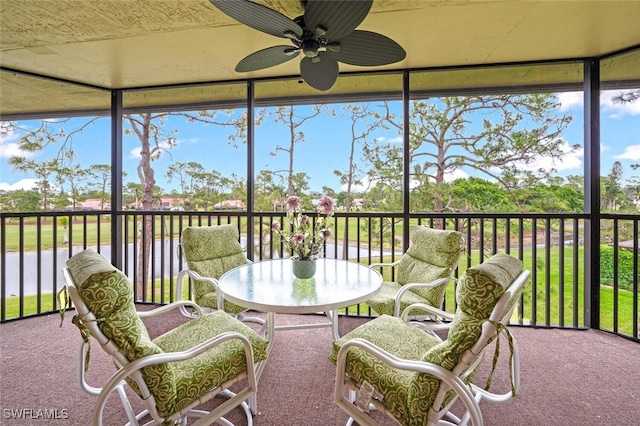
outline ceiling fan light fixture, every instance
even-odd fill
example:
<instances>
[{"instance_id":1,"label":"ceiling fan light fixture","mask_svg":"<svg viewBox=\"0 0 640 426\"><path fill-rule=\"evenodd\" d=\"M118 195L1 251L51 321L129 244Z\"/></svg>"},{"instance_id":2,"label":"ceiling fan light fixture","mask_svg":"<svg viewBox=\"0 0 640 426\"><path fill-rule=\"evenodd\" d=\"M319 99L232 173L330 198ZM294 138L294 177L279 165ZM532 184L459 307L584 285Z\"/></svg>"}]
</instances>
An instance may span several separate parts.
<instances>
[{"instance_id":1,"label":"ceiling fan light fixture","mask_svg":"<svg viewBox=\"0 0 640 426\"><path fill-rule=\"evenodd\" d=\"M327 30L328 29L321 25L318 25L315 30L315 37L317 38L321 37L326 34Z\"/></svg>"},{"instance_id":2,"label":"ceiling fan light fixture","mask_svg":"<svg viewBox=\"0 0 640 426\"><path fill-rule=\"evenodd\" d=\"M340 43L338 42L333 42L328 44L327 43L326 48L327 50L333 52L339 52L340 50Z\"/></svg>"},{"instance_id":3,"label":"ceiling fan light fixture","mask_svg":"<svg viewBox=\"0 0 640 426\"><path fill-rule=\"evenodd\" d=\"M289 31L285 31L283 34L284 37L287 38L294 40L297 40L297 36L298 37L293 31L287 30Z\"/></svg>"},{"instance_id":4,"label":"ceiling fan light fixture","mask_svg":"<svg viewBox=\"0 0 640 426\"><path fill-rule=\"evenodd\" d=\"M316 40L310 39L312 40L303 40L301 44L301 47L304 55L309 58L313 58L317 57L320 45Z\"/></svg>"}]
</instances>

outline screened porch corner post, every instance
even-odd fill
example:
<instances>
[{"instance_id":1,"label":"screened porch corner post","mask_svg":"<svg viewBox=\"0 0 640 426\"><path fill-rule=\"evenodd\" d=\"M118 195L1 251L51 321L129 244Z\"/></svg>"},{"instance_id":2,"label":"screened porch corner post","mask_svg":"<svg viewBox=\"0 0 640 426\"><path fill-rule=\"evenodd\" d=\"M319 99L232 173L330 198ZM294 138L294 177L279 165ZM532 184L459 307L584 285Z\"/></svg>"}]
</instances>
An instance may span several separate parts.
<instances>
[{"instance_id":1,"label":"screened porch corner post","mask_svg":"<svg viewBox=\"0 0 640 426\"><path fill-rule=\"evenodd\" d=\"M123 208L123 198L122 194L123 190L123 90L113 90L111 93L111 262L118 268L122 270L125 263L123 251L123 236L123 227L122 223L123 217L120 212Z\"/></svg>"},{"instance_id":2,"label":"screened porch corner post","mask_svg":"<svg viewBox=\"0 0 640 426\"><path fill-rule=\"evenodd\" d=\"M600 177L601 159L600 149L600 62L597 58L584 61L584 158L585 200L584 207L588 218L585 222L584 279L585 292L584 309L584 319L586 327L600 329L600 260L601 230Z\"/></svg>"}]
</instances>

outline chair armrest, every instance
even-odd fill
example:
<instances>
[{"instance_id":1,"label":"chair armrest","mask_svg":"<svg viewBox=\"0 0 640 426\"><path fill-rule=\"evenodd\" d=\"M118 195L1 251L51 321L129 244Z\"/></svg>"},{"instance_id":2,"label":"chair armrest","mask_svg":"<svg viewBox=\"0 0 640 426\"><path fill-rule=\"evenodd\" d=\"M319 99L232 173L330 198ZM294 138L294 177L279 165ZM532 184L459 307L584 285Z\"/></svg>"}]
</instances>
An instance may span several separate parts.
<instances>
[{"instance_id":1,"label":"chair armrest","mask_svg":"<svg viewBox=\"0 0 640 426\"><path fill-rule=\"evenodd\" d=\"M193 308L196 312L196 314L191 316L199 316L203 315L202 309L199 305L192 301L188 300L178 300L178 301L170 303L148 311L137 311L138 316L141 318L146 318L151 317L165 313L174 309L178 308L182 311L185 307L189 307Z\"/></svg>"},{"instance_id":2,"label":"chair armrest","mask_svg":"<svg viewBox=\"0 0 640 426\"><path fill-rule=\"evenodd\" d=\"M401 261L402 260L397 260L393 262L373 263L367 266L371 268L379 267L381 268L388 267L393 267L398 265Z\"/></svg>"},{"instance_id":3,"label":"chair armrest","mask_svg":"<svg viewBox=\"0 0 640 426\"><path fill-rule=\"evenodd\" d=\"M454 315L453 314L423 303L417 303L410 305L404 309L400 316L403 320L408 321L409 312L416 310L422 311L424 314L435 317L443 319L449 321L453 320ZM443 327L448 329L448 324L447 327Z\"/></svg>"},{"instance_id":4,"label":"chair armrest","mask_svg":"<svg viewBox=\"0 0 640 426\"><path fill-rule=\"evenodd\" d=\"M397 292L394 304L394 316L398 317L400 314L401 300L405 292L415 288L431 288L439 286L450 281L458 282L458 280L454 277L450 276L448 277L440 278L435 280L428 283L408 283L402 286Z\"/></svg>"},{"instance_id":5,"label":"chair armrest","mask_svg":"<svg viewBox=\"0 0 640 426\"><path fill-rule=\"evenodd\" d=\"M208 282L214 287L216 294L220 295L218 284L218 280L211 277L204 277L192 270L187 268L179 271L177 276L176 293L176 300L179 301L184 300L182 299L183 287L183 283L186 276L190 278L189 282L190 292L191 296L195 294L195 289L193 284L193 280L203 281ZM187 310L185 306L179 308L182 315L188 318L193 318L193 314Z\"/></svg>"},{"instance_id":6,"label":"chair armrest","mask_svg":"<svg viewBox=\"0 0 640 426\"><path fill-rule=\"evenodd\" d=\"M360 349L384 363L394 368L422 373L429 374L441 380L453 390L458 395L470 414L473 425L482 426L483 422L480 409L470 389L459 377L448 370L436 364L428 362L407 360L399 358L370 342L361 338L354 338L344 343L338 354L336 365L337 365L335 396L335 402L340 406L344 406L344 386L346 370L346 363L348 351L351 347L356 347Z\"/></svg>"},{"instance_id":7,"label":"chair armrest","mask_svg":"<svg viewBox=\"0 0 640 426\"><path fill-rule=\"evenodd\" d=\"M238 339L243 343L244 347L247 370L247 376L253 389L255 389L255 370L252 347L247 337L237 332L224 332L201 343L188 350L179 352L173 352L150 355L140 358L125 365L113 375L102 389L96 403L93 420L93 425L102 425L102 416L107 400L110 395L125 378L147 366L161 364L176 361L181 361L192 358L212 348L232 339ZM148 398L150 395L144 395L143 398Z\"/></svg>"},{"instance_id":8,"label":"chair armrest","mask_svg":"<svg viewBox=\"0 0 640 426\"><path fill-rule=\"evenodd\" d=\"M210 277L204 277L194 271L190 269L184 269L178 272L178 285L181 286L183 280L186 275L195 280L208 282L212 284L217 292L218 288L218 280L214 278Z\"/></svg>"}]
</instances>

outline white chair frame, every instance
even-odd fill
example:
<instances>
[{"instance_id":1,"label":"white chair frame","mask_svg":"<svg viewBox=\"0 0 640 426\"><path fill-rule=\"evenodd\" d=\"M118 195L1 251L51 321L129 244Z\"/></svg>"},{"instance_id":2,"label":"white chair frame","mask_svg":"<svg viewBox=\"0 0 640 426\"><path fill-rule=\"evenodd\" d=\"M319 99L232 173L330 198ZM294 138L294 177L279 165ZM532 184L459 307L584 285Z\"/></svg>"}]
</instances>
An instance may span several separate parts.
<instances>
[{"instance_id":1,"label":"white chair frame","mask_svg":"<svg viewBox=\"0 0 640 426\"><path fill-rule=\"evenodd\" d=\"M427 283L407 283L401 286L401 287L396 294L394 305L394 311L393 316L399 317L402 297L406 292L416 288L422 288L426 289L430 288L434 288L452 281L456 284L458 283L458 279L454 275L458 267L459 262L465 252L464 246L463 244L460 251L449 276L437 279ZM380 273L382 273L383 268L393 268L397 266L401 263L402 259L399 259L393 262L379 262L370 264L369 267L374 268L380 268ZM444 290L440 302L441 306L436 307L441 308L444 301L445 293ZM415 319L419 319L417 316Z\"/></svg>"},{"instance_id":2,"label":"white chair frame","mask_svg":"<svg viewBox=\"0 0 640 426\"><path fill-rule=\"evenodd\" d=\"M218 280L212 277L204 277L192 270L187 266L178 272L176 287L176 300L181 302L183 295L183 289L185 277L189 280L189 294L195 295L195 285L194 281L204 281L209 283L215 288L218 309L224 310L224 294L220 290ZM243 315L244 311L233 316L241 321L257 323L264 327L265 323L264 319L257 317L252 317ZM179 310L182 315L186 317L190 318L199 314L194 311L190 311L187 306L180 306ZM180 241L178 247L179 255L188 265L188 261L184 257L184 253L182 241ZM215 309L208 307L201 307L203 312L210 312ZM245 253L245 258L248 263L253 263L251 259L247 258ZM264 329L259 332L264 335Z\"/></svg>"},{"instance_id":3,"label":"white chair frame","mask_svg":"<svg viewBox=\"0 0 640 426\"><path fill-rule=\"evenodd\" d=\"M496 403L508 402L512 397L512 393L497 394L488 391L474 384L467 385L464 380L483 360L487 344L496 333L506 334L505 329L499 330L494 324L498 322L506 327L517 304L514 299L518 296L530 275L530 271L526 270L519 274L498 301L491 314L488 321L483 324L481 337L464 355L459 363L450 371L436 364L426 362L406 360L396 357L364 339L352 339L343 345L338 354L334 402L350 416L347 425L351 425L355 419L361 426L375 426L377 422L363 412L353 403L359 384L346 374L346 364L347 354L350 347L357 347L395 368L431 374L442 381L440 388L430 410L430 425L468 425L470 420L474 426L483 426L482 413L479 404L483 398ZM404 320L408 320L410 311L421 310L431 316L436 316L449 320L453 319L453 315L426 304L414 304L406 308L401 315ZM517 394L520 386L520 357L517 342L513 339L513 351L510 372L514 389ZM450 410L457 398L461 401L466 410L462 417L455 416ZM458 397L437 411L432 407L440 407L448 390L453 390ZM393 418L381 401L373 399L371 409L380 411ZM435 323L432 328L424 331L447 330L449 323Z\"/></svg>"},{"instance_id":4,"label":"white chair frame","mask_svg":"<svg viewBox=\"0 0 640 426\"><path fill-rule=\"evenodd\" d=\"M255 401L257 390L257 381L251 344L247 338L239 333L233 332L222 333L186 351L151 355L139 359L131 362L122 354L117 346L100 331L95 316L81 298L68 268L64 268L63 273L66 283L66 288L78 314L93 337L104 351L112 357L119 368L102 388L90 386L85 379L86 355L89 346L82 339L79 350L79 381L82 389L89 394L98 396L93 417L93 426L103 425L103 412L109 396L116 390L120 398L131 425L139 425L142 418L149 416L153 419L144 425L160 425L165 421L181 420L185 425L188 417L200 418L193 425L208 425L216 421L224 425L234 425L222 416L239 405L244 410L249 426L253 424L254 409L250 408L246 401ZM142 376L141 369L151 365L184 360L194 357L230 339L239 339L244 346L246 365L246 372L231 379L205 394L180 411L165 418L159 414L156 408L155 400ZM192 308L197 316L202 315L203 311L198 305L190 301L179 301L148 311L137 311L142 319L162 314L177 308L181 309ZM133 378L141 393L141 401L146 409L136 414L124 390L129 385L123 380L127 377ZM219 394L226 396L227 400L209 412L194 408ZM247 378L247 386L235 394L227 389L232 385Z\"/></svg>"}]
</instances>

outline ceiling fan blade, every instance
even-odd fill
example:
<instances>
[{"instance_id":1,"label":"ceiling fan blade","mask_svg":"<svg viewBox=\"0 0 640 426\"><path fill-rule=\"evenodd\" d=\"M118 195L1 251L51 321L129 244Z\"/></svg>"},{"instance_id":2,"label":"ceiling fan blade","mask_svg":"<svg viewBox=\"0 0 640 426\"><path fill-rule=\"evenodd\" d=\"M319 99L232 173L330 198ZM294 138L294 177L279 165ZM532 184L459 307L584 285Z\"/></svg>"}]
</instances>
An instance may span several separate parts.
<instances>
[{"instance_id":1,"label":"ceiling fan blade","mask_svg":"<svg viewBox=\"0 0 640 426\"><path fill-rule=\"evenodd\" d=\"M248 72L275 66L284 63L297 57L298 55L298 49L292 46L284 45L279 45L260 50L247 56L236 65L235 72Z\"/></svg>"},{"instance_id":2,"label":"ceiling fan blade","mask_svg":"<svg viewBox=\"0 0 640 426\"><path fill-rule=\"evenodd\" d=\"M326 52L319 52L317 57L313 59L305 56L300 63L300 73L305 82L314 88L321 91L325 91L331 88L337 79L339 71L338 62L327 55ZM313 62L318 59L320 59L316 62Z\"/></svg>"},{"instance_id":3,"label":"ceiling fan blade","mask_svg":"<svg viewBox=\"0 0 640 426\"><path fill-rule=\"evenodd\" d=\"M304 17L305 25L312 31L321 25L326 31L324 37L330 40L337 40L354 31L357 26L361 24L369 12L372 6L373 0L330 1L323 0L308 0L306 3Z\"/></svg>"},{"instance_id":4,"label":"ceiling fan blade","mask_svg":"<svg viewBox=\"0 0 640 426\"><path fill-rule=\"evenodd\" d=\"M327 50L327 54L336 60L348 64L362 66L373 66L391 64L403 60L406 56L405 50L395 41L383 35L374 32L357 30L339 40L339 51Z\"/></svg>"},{"instance_id":5,"label":"ceiling fan blade","mask_svg":"<svg viewBox=\"0 0 640 426\"><path fill-rule=\"evenodd\" d=\"M232 18L248 26L271 35L279 37L288 38L284 33L291 32L293 33L300 38L303 32L301 27L288 17L274 10L248 0L210 0L211 4Z\"/></svg>"}]
</instances>

